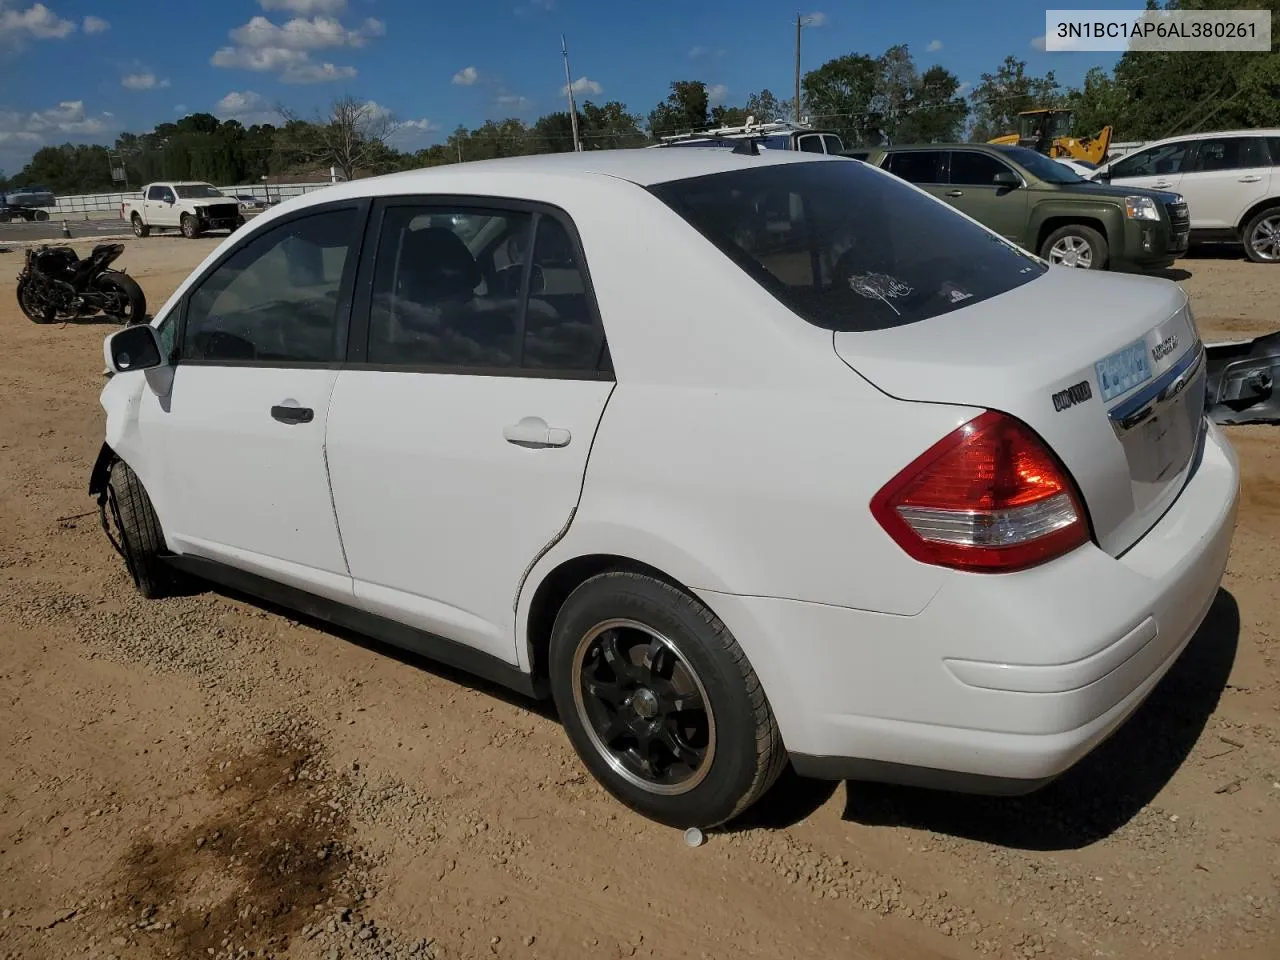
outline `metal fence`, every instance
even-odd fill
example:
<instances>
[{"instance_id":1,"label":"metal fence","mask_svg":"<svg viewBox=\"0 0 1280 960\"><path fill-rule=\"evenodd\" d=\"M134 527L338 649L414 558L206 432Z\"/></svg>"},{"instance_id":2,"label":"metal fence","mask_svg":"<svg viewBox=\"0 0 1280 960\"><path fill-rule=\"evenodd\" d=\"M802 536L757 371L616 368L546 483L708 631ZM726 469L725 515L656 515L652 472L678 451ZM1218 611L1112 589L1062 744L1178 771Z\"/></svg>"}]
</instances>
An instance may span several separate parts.
<instances>
[{"instance_id":1,"label":"metal fence","mask_svg":"<svg viewBox=\"0 0 1280 960\"><path fill-rule=\"evenodd\" d=\"M110 213L118 215L122 203L140 199L142 195L141 188L130 191L58 197L56 207L49 208L51 216L74 217L84 217L91 213ZM227 196L240 195L275 201L283 200L329 186L329 182L312 182L314 183L275 184L265 185L260 183L217 188Z\"/></svg>"}]
</instances>

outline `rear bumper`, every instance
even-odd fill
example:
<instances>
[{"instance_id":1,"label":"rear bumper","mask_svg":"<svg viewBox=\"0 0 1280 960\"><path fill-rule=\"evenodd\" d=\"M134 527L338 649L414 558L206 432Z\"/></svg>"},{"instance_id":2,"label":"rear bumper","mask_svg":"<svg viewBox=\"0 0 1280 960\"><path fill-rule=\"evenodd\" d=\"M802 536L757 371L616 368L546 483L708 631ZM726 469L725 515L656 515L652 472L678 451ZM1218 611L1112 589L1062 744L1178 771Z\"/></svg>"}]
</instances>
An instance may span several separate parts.
<instances>
[{"instance_id":1,"label":"rear bumper","mask_svg":"<svg viewBox=\"0 0 1280 960\"><path fill-rule=\"evenodd\" d=\"M1118 559L1091 545L1039 568L1008 575L954 574L920 615L905 617L779 599L706 594L706 600L733 631L756 667L798 771L816 776L887 780L990 793L1024 793L1063 773L1124 722L1177 659L1202 622L1218 592L1234 530L1239 489L1236 457L1218 428L1208 424L1200 460L1179 498L1151 532Z\"/></svg>"}]
</instances>

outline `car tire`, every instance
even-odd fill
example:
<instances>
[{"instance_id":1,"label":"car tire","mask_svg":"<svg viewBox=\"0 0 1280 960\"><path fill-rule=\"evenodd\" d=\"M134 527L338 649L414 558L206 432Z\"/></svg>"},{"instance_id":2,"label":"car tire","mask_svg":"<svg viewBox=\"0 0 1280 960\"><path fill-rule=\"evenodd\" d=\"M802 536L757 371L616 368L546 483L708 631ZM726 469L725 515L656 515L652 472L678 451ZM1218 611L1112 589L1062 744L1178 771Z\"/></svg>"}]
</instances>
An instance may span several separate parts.
<instances>
[{"instance_id":1,"label":"car tire","mask_svg":"<svg viewBox=\"0 0 1280 960\"><path fill-rule=\"evenodd\" d=\"M150 227L143 222L141 216L135 213L131 218L132 230L136 237L144 238L149 237Z\"/></svg>"},{"instance_id":2,"label":"car tire","mask_svg":"<svg viewBox=\"0 0 1280 960\"><path fill-rule=\"evenodd\" d=\"M152 599L163 597L170 593L176 582L175 572L160 559L166 551L164 536L157 516L143 484L129 465L120 459L112 464L108 484L109 501L119 533L121 546L127 568L139 593L145 598Z\"/></svg>"},{"instance_id":3,"label":"car tire","mask_svg":"<svg viewBox=\"0 0 1280 960\"><path fill-rule=\"evenodd\" d=\"M1261 211L1248 221L1242 233L1242 239L1246 256L1255 263L1280 263L1280 206L1274 206ZM1259 251L1254 245L1261 239L1266 243L1266 237L1259 236L1265 231L1269 237L1267 252Z\"/></svg>"},{"instance_id":4,"label":"car tire","mask_svg":"<svg viewBox=\"0 0 1280 960\"><path fill-rule=\"evenodd\" d=\"M566 732L580 758L600 783L619 801L646 817L673 827L714 827L742 813L769 789L786 763L786 754L774 715L751 663L727 627L700 601L665 581L640 573L614 571L594 576L571 592L555 618L548 658L551 691Z\"/></svg>"},{"instance_id":5,"label":"car tire","mask_svg":"<svg viewBox=\"0 0 1280 960\"><path fill-rule=\"evenodd\" d=\"M1081 224L1069 224L1053 231L1044 239L1039 252L1041 258L1055 264L1083 269L1106 270L1109 258L1109 249L1105 237L1094 228Z\"/></svg>"},{"instance_id":6,"label":"car tire","mask_svg":"<svg viewBox=\"0 0 1280 960\"><path fill-rule=\"evenodd\" d=\"M50 218L50 214L45 210L36 210L33 215L35 221L40 222L48 221Z\"/></svg>"},{"instance_id":7,"label":"car tire","mask_svg":"<svg viewBox=\"0 0 1280 960\"><path fill-rule=\"evenodd\" d=\"M201 232L197 219L189 214L183 214L180 220L180 228L183 235L188 239L194 239L199 237Z\"/></svg>"}]
</instances>

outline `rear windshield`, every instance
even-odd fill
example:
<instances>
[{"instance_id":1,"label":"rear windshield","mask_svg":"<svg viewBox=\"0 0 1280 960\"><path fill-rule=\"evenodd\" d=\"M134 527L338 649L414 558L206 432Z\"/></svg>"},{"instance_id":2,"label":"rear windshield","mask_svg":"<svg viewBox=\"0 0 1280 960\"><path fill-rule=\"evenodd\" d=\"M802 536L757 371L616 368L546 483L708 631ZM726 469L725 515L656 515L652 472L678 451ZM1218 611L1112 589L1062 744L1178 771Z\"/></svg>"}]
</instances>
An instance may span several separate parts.
<instances>
[{"instance_id":1,"label":"rear windshield","mask_svg":"<svg viewBox=\"0 0 1280 960\"><path fill-rule=\"evenodd\" d=\"M781 164L666 182L648 188L793 312L820 328L841 331L869 331L906 325L978 303L1039 277L1048 267L954 212L951 208L891 176L860 163L837 160L815 160L810 162Z\"/></svg>"}]
</instances>

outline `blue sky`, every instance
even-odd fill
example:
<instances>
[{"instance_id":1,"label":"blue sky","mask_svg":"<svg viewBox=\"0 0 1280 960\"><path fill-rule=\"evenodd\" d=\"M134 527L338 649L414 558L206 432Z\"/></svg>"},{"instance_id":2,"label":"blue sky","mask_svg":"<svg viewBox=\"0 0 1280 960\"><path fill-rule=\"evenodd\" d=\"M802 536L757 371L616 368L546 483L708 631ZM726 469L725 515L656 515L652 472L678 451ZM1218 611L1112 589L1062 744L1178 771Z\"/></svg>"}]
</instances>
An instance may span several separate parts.
<instances>
[{"instance_id":1,"label":"blue sky","mask_svg":"<svg viewBox=\"0 0 1280 960\"><path fill-rule=\"evenodd\" d=\"M120 130L140 132L187 112L204 111L250 123L277 120L272 108L281 102L307 116L345 92L373 101L402 122L397 145L413 149L441 139L457 125L478 126L484 119L517 116L527 120L565 106L559 34L566 33L579 100L621 100L635 113L646 115L675 79L704 79L718 101L740 103L752 92L767 86L782 99L793 88L794 16L813 15L803 32L802 67L807 70L846 52L878 54L894 43L908 43L920 68L940 62L969 85L1011 53L1026 60L1032 73L1054 69L1063 83L1076 83L1091 65L1114 63L1114 53L1044 53L1035 40L1044 34L1044 3L1025 0L872 3L808 0L814 7L770 0L454 0L223 0L213 3L148 0L0 0L0 168L14 174L40 145L67 142L111 142ZM1139 0L1089 0L1089 8L1139 8Z\"/></svg>"}]
</instances>

